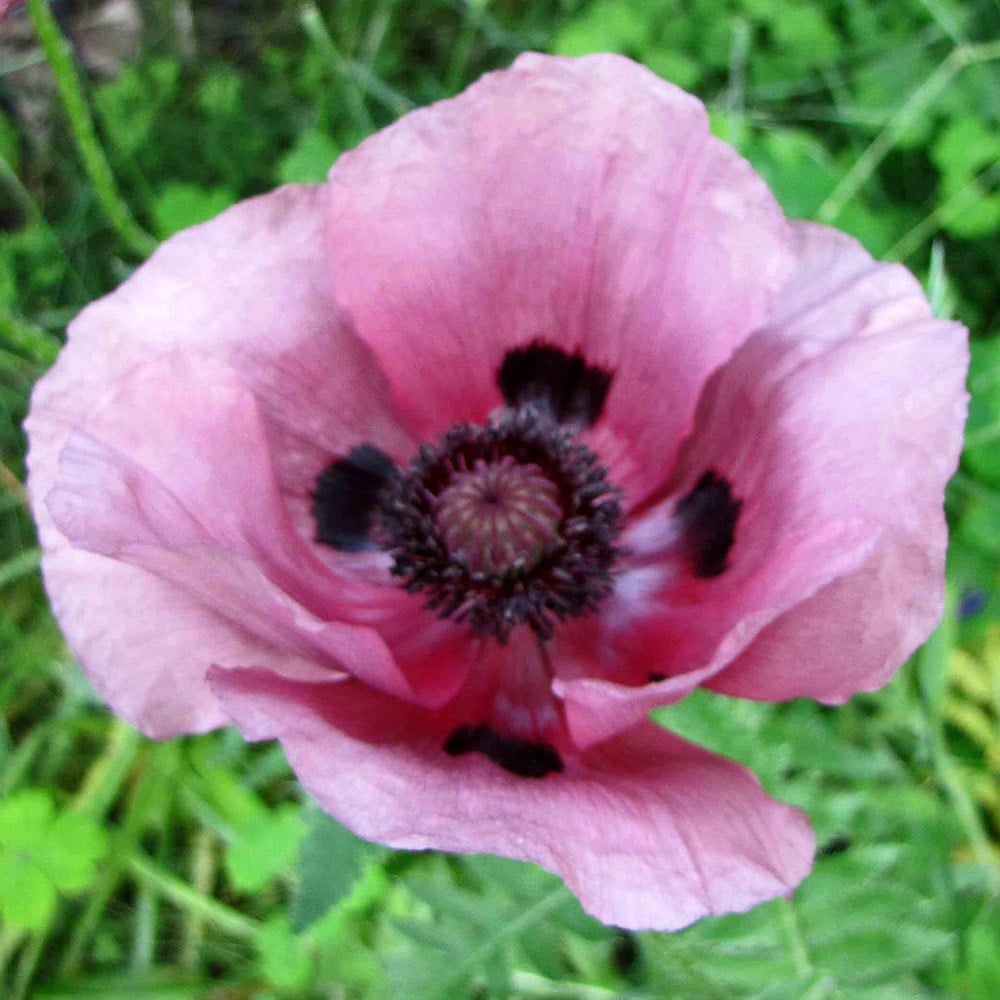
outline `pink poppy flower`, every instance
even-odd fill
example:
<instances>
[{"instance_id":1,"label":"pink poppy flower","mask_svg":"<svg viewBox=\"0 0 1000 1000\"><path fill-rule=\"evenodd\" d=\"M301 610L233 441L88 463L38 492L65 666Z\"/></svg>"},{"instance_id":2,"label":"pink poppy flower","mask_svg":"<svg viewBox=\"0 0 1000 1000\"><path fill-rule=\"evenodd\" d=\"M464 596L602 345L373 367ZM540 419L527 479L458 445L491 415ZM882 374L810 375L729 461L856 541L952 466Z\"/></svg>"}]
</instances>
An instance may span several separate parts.
<instances>
[{"instance_id":1,"label":"pink poppy flower","mask_svg":"<svg viewBox=\"0 0 1000 1000\"><path fill-rule=\"evenodd\" d=\"M832 704L885 683L941 616L946 533L942 490L956 463L965 411L966 331L934 319L916 281L901 266L877 264L854 240L821 226L788 222L752 168L710 132L700 102L619 56L560 59L527 55L451 100L412 113L340 158L324 186L280 188L171 239L119 289L81 313L59 362L37 387L29 420L30 481L53 608L85 670L112 707L157 738L234 723L251 739L279 738L300 780L327 810L362 836L400 848L486 851L533 861L559 874L592 914L625 927L670 929L790 891L810 869L814 839L804 814L767 796L750 773L653 725L647 713L699 687L764 701L807 696Z\"/></svg>"}]
</instances>

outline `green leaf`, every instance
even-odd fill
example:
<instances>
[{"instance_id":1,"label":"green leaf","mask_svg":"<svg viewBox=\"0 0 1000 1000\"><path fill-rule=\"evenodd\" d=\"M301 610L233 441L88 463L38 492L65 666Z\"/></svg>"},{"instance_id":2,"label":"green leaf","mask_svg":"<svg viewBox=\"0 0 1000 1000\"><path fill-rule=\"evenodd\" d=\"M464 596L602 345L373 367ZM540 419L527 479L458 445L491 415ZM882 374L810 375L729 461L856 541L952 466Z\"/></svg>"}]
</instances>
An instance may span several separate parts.
<instances>
[{"instance_id":1,"label":"green leaf","mask_svg":"<svg viewBox=\"0 0 1000 1000\"><path fill-rule=\"evenodd\" d=\"M90 818L78 813L64 812L56 815L51 797L42 790L30 789L16 794L0 805L0 895L7 918L13 925L34 929L44 926L52 915L56 901L56 890L75 891L90 885L96 874L95 862L104 853L106 842L104 831Z\"/></svg>"},{"instance_id":2,"label":"green leaf","mask_svg":"<svg viewBox=\"0 0 1000 1000\"><path fill-rule=\"evenodd\" d=\"M0 804L0 845L12 849L31 849L39 843L39 838L45 835L52 823L55 810L54 804L48 793L40 789L28 789L16 793Z\"/></svg>"},{"instance_id":3,"label":"green leaf","mask_svg":"<svg viewBox=\"0 0 1000 1000\"><path fill-rule=\"evenodd\" d=\"M948 932L920 926L916 924L897 923L880 926L870 926L836 936L818 951L818 956L824 968L828 969L844 984L889 984L903 972L916 971L930 964L937 954L953 942L954 936Z\"/></svg>"},{"instance_id":4,"label":"green leaf","mask_svg":"<svg viewBox=\"0 0 1000 1000\"><path fill-rule=\"evenodd\" d=\"M185 228L210 220L236 201L234 194L226 188L206 188L196 185L176 182L164 184L151 206L156 234L164 239Z\"/></svg>"},{"instance_id":5,"label":"green leaf","mask_svg":"<svg viewBox=\"0 0 1000 1000\"><path fill-rule=\"evenodd\" d=\"M984 189L976 175L1000 161L1000 128L972 117L962 117L949 123L931 146L931 157L941 173L941 200L954 199L957 209L945 219L945 228L954 235L965 238L976 238L995 234L1000 226L1000 192L990 192Z\"/></svg>"},{"instance_id":6,"label":"green leaf","mask_svg":"<svg viewBox=\"0 0 1000 1000\"><path fill-rule=\"evenodd\" d=\"M834 188L839 176L824 146L811 135L797 130L776 129L757 133L747 151L748 158L762 174L786 213L795 218L807 218L813 215Z\"/></svg>"},{"instance_id":7,"label":"green leaf","mask_svg":"<svg viewBox=\"0 0 1000 1000\"><path fill-rule=\"evenodd\" d=\"M971 394L967 432L968 443L962 459L969 470L985 483L1000 488L1000 338L972 339L969 379ZM995 518L986 526L985 535L994 540L989 550L997 549Z\"/></svg>"},{"instance_id":8,"label":"green leaf","mask_svg":"<svg viewBox=\"0 0 1000 1000\"><path fill-rule=\"evenodd\" d=\"M27 855L20 853L0 853L0 908L5 922L25 930L39 930L45 927L55 912L57 897L56 889L48 878Z\"/></svg>"},{"instance_id":9,"label":"green leaf","mask_svg":"<svg viewBox=\"0 0 1000 1000\"><path fill-rule=\"evenodd\" d=\"M310 983L313 971L313 962L307 943L293 934L286 915L279 915L268 920L256 937L259 964L262 972L269 982L281 991L302 990Z\"/></svg>"},{"instance_id":10,"label":"green leaf","mask_svg":"<svg viewBox=\"0 0 1000 1000\"><path fill-rule=\"evenodd\" d=\"M154 146L154 137L158 125L162 126L167 110L175 100L180 82L180 63L176 59L159 57L139 65L123 64L115 79L102 82L94 88L93 97L99 115L112 140L114 149L136 158Z\"/></svg>"},{"instance_id":11,"label":"green leaf","mask_svg":"<svg viewBox=\"0 0 1000 1000\"><path fill-rule=\"evenodd\" d=\"M97 874L96 864L105 854L107 847L107 837L105 832L93 819L80 813L64 812L58 816L46 834L40 839L35 856L37 863L59 889L66 892L76 891L91 885Z\"/></svg>"},{"instance_id":12,"label":"green leaf","mask_svg":"<svg viewBox=\"0 0 1000 1000\"><path fill-rule=\"evenodd\" d=\"M635 55L644 48L650 29L648 17L644 15L642 6L615 0L611 2L595 3L581 16L565 25L556 35L551 50L558 55L576 56L597 52L612 52Z\"/></svg>"},{"instance_id":13,"label":"green leaf","mask_svg":"<svg viewBox=\"0 0 1000 1000\"><path fill-rule=\"evenodd\" d=\"M286 805L255 818L238 831L237 838L228 846L226 854L226 867L235 888L241 892L258 892L273 878L290 868L298 852L306 827L297 805Z\"/></svg>"},{"instance_id":14,"label":"green leaf","mask_svg":"<svg viewBox=\"0 0 1000 1000\"><path fill-rule=\"evenodd\" d=\"M968 928L964 936L965 945L968 954L969 1000L993 1000L1000 995L1000 951L997 947L997 943L1000 938L1000 914L987 914L981 921Z\"/></svg>"},{"instance_id":15,"label":"green leaf","mask_svg":"<svg viewBox=\"0 0 1000 1000\"><path fill-rule=\"evenodd\" d=\"M778 43L803 59L805 65L816 66L829 62L839 54L840 48L839 40L820 6L773 2L768 4L774 15L771 19L771 28Z\"/></svg>"},{"instance_id":16,"label":"green leaf","mask_svg":"<svg viewBox=\"0 0 1000 1000\"><path fill-rule=\"evenodd\" d=\"M794 963L787 949L778 914L778 904L771 903L758 907L747 914L706 919L681 934L681 943L690 959L707 978L723 987L727 994L745 989L760 990L774 983L793 977L795 973Z\"/></svg>"},{"instance_id":17,"label":"green leaf","mask_svg":"<svg viewBox=\"0 0 1000 1000\"><path fill-rule=\"evenodd\" d=\"M791 979L766 987L759 992L754 993L748 1000L803 1000L807 998L811 1000L824 1000L824 998L838 996L836 983L827 975L823 973L815 973L802 978Z\"/></svg>"},{"instance_id":18,"label":"green leaf","mask_svg":"<svg viewBox=\"0 0 1000 1000\"><path fill-rule=\"evenodd\" d=\"M702 76L702 68L698 61L682 52L673 49L657 48L652 50L646 55L645 62L650 69L665 79L685 89L691 89L697 85Z\"/></svg>"},{"instance_id":19,"label":"green leaf","mask_svg":"<svg viewBox=\"0 0 1000 1000\"><path fill-rule=\"evenodd\" d=\"M198 87L197 100L200 107L207 115L223 118L238 113L243 107L243 97L244 77L234 66L215 66L207 73Z\"/></svg>"},{"instance_id":20,"label":"green leaf","mask_svg":"<svg viewBox=\"0 0 1000 1000\"><path fill-rule=\"evenodd\" d=\"M954 936L942 927L935 900L925 895L912 879L921 873L918 851L905 846L885 844L851 851L822 861L796 895L796 913L814 963L831 973L842 984L890 984L902 973L917 971L934 960L935 955L950 944Z\"/></svg>"},{"instance_id":21,"label":"green leaf","mask_svg":"<svg viewBox=\"0 0 1000 1000\"><path fill-rule=\"evenodd\" d=\"M471 982L500 986L507 980L512 946L541 927L559 927L564 935L569 933L565 917L580 914L579 904L553 876L533 866L486 856L464 859L459 863L432 863L425 876L408 881L407 889L422 905L414 909L421 916L392 921L410 939L409 945L390 954L387 969L391 997L401 1000L443 1000L468 995ZM603 928L606 941L611 933ZM488 995L508 996L503 992Z\"/></svg>"},{"instance_id":22,"label":"green leaf","mask_svg":"<svg viewBox=\"0 0 1000 1000\"><path fill-rule=\"evenodd\" d=\"M1000 229L1000 192L986 193L979 182L971 182L971 191L964 193L970 203L949 216L945 222L945 228L950 234L963 239L973 239L995 235Z\"/></svg>"},{"instance_id":23,"label":"green leaf","mask_svg":"<svg viewBox=\"0 0 1000 1000\"><path fill-rule=\"evenodd\" d=\"M916 982L912 981L907 983L882 987L874 987L868 986L853 988L845 988L839 987L833 996L834 1000L923 1000L941 1000L941 994L923 988Z\"/></svg>"},{"instance_id":24,"label":"green leaf","mask_svg":"<svg viewBox=\"0 0 1000 1000\"><path fill-rule=\"evenodd\" d=\"M300 134L291 150L278 161L277 178L281 183L298 183L303 184L318 183L324 180L331 165L340 153L340 149L327 133L313 129Z\"/></svg>"},{"instance_id":25,"label":"green leaf","mask_svg":"<svg viewBox=\"0 0 1000 1000\"><path fill-rule=\"evenodd\" d=\"M20 168L21 155L19 134L12 121L7 115L0 115L0 160L5 161L13 173L17 173Z\"/></svg>"},{"instance_id":26,"label":"green leaf","mask_svg":"<svg viewBox=\"0 0 1000 1000\"><path fill-rule=\"evenodd\" d=\"M240 779L231 767L220 766L216 758L218 751L218 742L203 738L193 742L188 748L192 767L196 776L193 784L196 788L203 783L203 790L207 795L207 801L211 808L218 813L217 818L221 826L231 827L228 831L218 830L227 839L232 839L234 832L246 827L266 812L267 808L259 796Z\"/></svg>"},{"instance_id":27,"label":"green leaf","mask_svg":"<svg viewBox=\"0 0 1000 1000\"><path fill-rule=\"evenodd\" d=\"M362 870L363 864L373 850L372 845L358 837L312 803L306 810L307 833L302 845L297 868L296 889L291 908L292 927L297 931L301 931L323 917L333 906L350 892Z\"/></svg>"},{"instance_id":28,"label":"green leaf","mask_svg":"<svg viewBox=\"0 0 1000 1000\"><path fill-rule=\"evenodd\" d=\"M97 1000L205 1000L206 996L217 995L221 997L231 995L225 982L214 980L210 990L204 978L173 968L156 967L113 974L99 974L76 977L63 985L41 986L32 992L32 1000L83 1000L88 997ZM256 993L254 1000L262 1000L261 995ZM238 994L239 987L234 987L233 992Z\"/></svg>"},{"instance_id":29,"label":"green leaf","mask_svg":"<svg viewBox=\"0 0 1000 1000\"><path fill-rule=\"evenodd\" d=\"M972 178L976 173L1000 159L1000 128L986 123L977 118L966 117L950 122L931 145L930 156L946 180L945 187L953 190Z\"/></svg>"}]
</instances>

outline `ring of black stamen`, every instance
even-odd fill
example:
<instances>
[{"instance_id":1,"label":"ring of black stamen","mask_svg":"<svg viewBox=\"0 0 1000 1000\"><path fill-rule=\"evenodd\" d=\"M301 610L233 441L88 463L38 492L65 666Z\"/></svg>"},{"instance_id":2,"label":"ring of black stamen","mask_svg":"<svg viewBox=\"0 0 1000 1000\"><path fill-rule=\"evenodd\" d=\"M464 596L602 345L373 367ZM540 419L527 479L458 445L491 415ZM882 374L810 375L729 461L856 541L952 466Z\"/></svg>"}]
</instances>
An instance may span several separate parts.
<instances>
[{"instance_id":1,"label":"ring of black stamen","mask_svg":"<svg viewBox=\"0 0 1000 1000\"><path fill-rule=\"evenodd\" d=\"M543 640L551 637L555 621L590 613L613 588L612 569L619 551L615 545L622 523L619 489L612 486L593 452L573 439L573 434L529 406L515 411L507 409L484 426L463 424L450 429L437 444L423 444L407 471L396 476L382 494L376 529L382 546L395 557L391 572L402 579L407 591L427 594L426 607L444 618L468 623L477 634L505 642L514 628L527 623ZM539 468L557 488L563 513L550 541L528 561L516 562L501 572L474 571L447 548L435 515L435 502L458 467L472 468L477 460L494 463L505 457Z\"/></svg>"}]
</instances>

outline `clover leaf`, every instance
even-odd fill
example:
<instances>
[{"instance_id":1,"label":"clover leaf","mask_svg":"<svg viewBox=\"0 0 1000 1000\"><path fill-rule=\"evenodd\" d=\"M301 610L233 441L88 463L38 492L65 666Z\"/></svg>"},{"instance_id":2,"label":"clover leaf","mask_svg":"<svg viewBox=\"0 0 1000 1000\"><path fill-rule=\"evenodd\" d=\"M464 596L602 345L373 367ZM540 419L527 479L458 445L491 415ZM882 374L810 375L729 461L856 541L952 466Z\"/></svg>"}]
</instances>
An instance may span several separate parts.
<instances>
[{"instance_id":1,"label":"clover leaf","mask_svg":"<svg viewBox=\"0 0 1000 1000\"><path fill-rule=\"evenodd\" d=\"M235 889L245 892L257 892L273 878L292 866L307 828L297 805L284 805L275 810L263 812L241 827L226 850L226 866Z\"/></svg>"},{"instance_id":2,"label":"clover leaf","mask_svg":"<svg viewBox=\"0 0 1000 1000\"><path fill-rule=\"evenodd\" d=\"M57 812L51 797L41 789L27 789L12 796L0 805L0 908L7 923L25 930L36 930L44 927L54 913L59 893L71 893L84 889L92 883L96 875L96 865L106 852L107 842L105 831L88 816L70 811Z\"/></svg>"},{"instance_id":3,"label":"clover leaf","mask_svg":"<svg viewBox=\"0 0 1000 1000\"><path fill-rule=\"evenodd\" d=\"M281 991L298 991L306 987L313 973L314 964L307 938L295 935L286 916L280 915L267 920L256 939L260 969L269 982Z\"/></svg>"}]
</instances>

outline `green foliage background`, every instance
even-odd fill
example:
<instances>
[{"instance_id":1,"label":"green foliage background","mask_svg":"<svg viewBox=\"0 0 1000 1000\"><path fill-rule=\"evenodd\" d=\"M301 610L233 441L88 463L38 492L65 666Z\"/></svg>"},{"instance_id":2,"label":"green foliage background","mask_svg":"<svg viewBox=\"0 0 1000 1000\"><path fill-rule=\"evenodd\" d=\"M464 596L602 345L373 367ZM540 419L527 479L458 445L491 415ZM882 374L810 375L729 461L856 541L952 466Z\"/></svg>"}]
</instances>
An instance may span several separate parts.
<instances>
[{"instance_id":1,"label":"green foliage background","mask_svg":"<svg viewBox=\"0 0 1000 1000\"><path fill-rule=\"evenodd\" d=\"M0 704L0 994L14 998L450 998L706 998L903 1000L1000 997L1000 596L1000 0L606 0L334 0L318 3L144 1L136 50L95 72L82 59L91 4L55 4L71 48L40 0L0 23ZM754 162L790 215L834 223L859 237L877 256L904 261L923 278L938 314L962 318L973 330L972 403L966 450L947 502L953 528L948 613L938 633L885 690L833 711L805 702L770 707L700 695L659 714L664 724L754 767L771 792L810 811L821 844L815 872L795 894L742 915L704 921L678 935L626 934L591 921L554 877L508 860L401 854L363 843L304 800L276 746L247 747L233 731L157 744L107 714L82 678L47 611L23 489L23 418L31 385L53 360L71 315L127 276L159 239L283 181L319 181L336 155L411 107L448 95L527 48L570 54L612 50L628 54L708 101L716 130Z\"/></svg>"}]
</instances>

